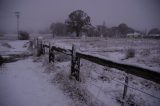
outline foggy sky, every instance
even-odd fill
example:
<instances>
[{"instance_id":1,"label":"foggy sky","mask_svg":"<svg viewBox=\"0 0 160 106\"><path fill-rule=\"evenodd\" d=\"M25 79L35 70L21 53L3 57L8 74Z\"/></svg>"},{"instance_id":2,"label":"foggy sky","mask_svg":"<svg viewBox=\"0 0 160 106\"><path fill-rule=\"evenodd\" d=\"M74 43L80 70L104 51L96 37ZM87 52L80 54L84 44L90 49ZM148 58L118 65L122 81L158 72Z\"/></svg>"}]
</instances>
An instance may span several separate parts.
<instances>
[{"instance_id":1,"label":"foggy sky","mask_svg":"<svg viewBox=\"0 0 160 106\"><path fill-rule=\"evenodd\" d=\"M156 27L160 28L160 4L159 0L0 0L0 30L4 30L16 31L16 18L14 13L15 11L19 11L21 12L20 21L20 29L25 30L38 30L43 29L49 27L52 22L64 22L67 18L69 13L70 13L75 10L80 9L86 12L91 18L91 22L93 25L102 24L105 20L107 28L108 27L116 26L122 23L126 23L127 25L136 29L143 30L147 29L148 30L152 28Z\"/></svg>"}]
</instances>

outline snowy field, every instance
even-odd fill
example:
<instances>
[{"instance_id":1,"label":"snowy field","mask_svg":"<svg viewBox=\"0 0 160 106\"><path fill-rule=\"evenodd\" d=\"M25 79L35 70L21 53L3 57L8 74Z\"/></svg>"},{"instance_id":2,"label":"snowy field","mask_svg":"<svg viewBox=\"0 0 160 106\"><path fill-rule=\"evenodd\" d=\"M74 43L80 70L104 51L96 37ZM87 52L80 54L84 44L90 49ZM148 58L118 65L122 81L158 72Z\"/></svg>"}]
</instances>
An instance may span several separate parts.
<instances>
[{"instance_id":1,"label":"snowy field","mask_svg":"<svg viewBox=\"0 0 160 106\"><path fill-rule=\"evenodd\" d=\"M71 49L72 44L75 44L79 50L79 51L97 55L100 55L112 60L119 61L126 63L128 63L151 69L158 71L159 71L160 67L160 40L150 39L143 39L125 38L107 38L109 39L101 38L91 38L87 37L89 38L73 39L66 39L68 38L62 39L56 39L49 41L51 42L55 45L66 48L70 48ZM127 58L126 56L128 52L130 49L134 52L134 56L131 58Z\"/></svg>"},{"instance_id":2,"label":"snowy field","mask_svg":"<svg viewBox=\"0 0 160 106\"><path fill-rule=\"evenodd\" d=\"M70 57L60 53L57 53L55 63L48 63L48 56L47 54L38 58L34 57L30 57L11 63L7 63L1 66L0 77L1 84L0 89L1 101L2 106L71 106L119 106L122 104L120 102L122 97L124 85L123 85L126 74L118 70L111 68L101 66L82 59L80 72L81 82L74 81L69 79L70 69ZM126 63L137 65L158 71L160 72L160 40L150 39L125 39L115 38L117 39L109 38L106 39L102 38L82 38L78 39L64 38L56 38L53 40L45 40L52 42L52 44L66 48L71 48L72 44L76 44L79 51L97 55L103 56L109 59ZM160 85L144 79L130 75L129 75L129 86L133 87L128 89L126 102L128 106L160 106ZM15 53L15 51L21 51L25 52L28 51L27 46L27 41L7 41L1 40L0 45L1 51L9 51L9 53ZM134 51L134 56L127 56L128 50ZM142 91L147 93L148 94L142 93ZM1 55L6 53L1 53ZM147 95L149 94L153 96Z\"/></svg>"},{"instance_id":3,"label":"snowy field","mask_svg":"<svg viewBox=\"0 0 160 106\"><path fill-rule=\"evenodd\" d=\"M160 72L160 40L150 39L136 39L130 38L132 39L125 38L127 39L117 38L116 39L110 38L106 39L98 38L82 38L80 39L57 39L51 40L52 44L62 47L71 49L72 44L78 45L77 46L79 51L84 52L86 52L90 54L99 55L103 56L108 59L125 63L127 63L143 67L154 70ZM95 97L107 105L119 106L120 105L119 100L121 100L123 92L124 86L124 81L126 74L118 70L111 68L101 66L82 59L81 62L81 76L86 88L85 89L92 93ZM160 85L151 82L141 78L131 75L126 75L129 76L129 84L130 88L128 88L127 98L126 102L127 100L128 105L152 106L159 106L160 104ZM127 57L128 53L130 49L134 52L134 56L132 57ZM94 101L91 97L89 101ZM147 94L151 94L153 96L151 96ZM67 67L63 69L67 69L68 65ZM154 97L158 97L159 98L154 98Z\"/></svg>"}]
</instances>

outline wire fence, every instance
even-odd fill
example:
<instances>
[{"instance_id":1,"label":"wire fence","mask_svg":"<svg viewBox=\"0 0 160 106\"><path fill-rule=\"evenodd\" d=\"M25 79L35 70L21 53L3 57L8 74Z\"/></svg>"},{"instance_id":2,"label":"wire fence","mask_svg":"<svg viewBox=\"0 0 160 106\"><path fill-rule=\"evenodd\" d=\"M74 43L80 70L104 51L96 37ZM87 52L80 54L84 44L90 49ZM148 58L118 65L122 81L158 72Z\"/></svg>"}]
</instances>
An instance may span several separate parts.
<instances>
[{"instance_id":1,"label":"wire fence","mask_svg":"<svg viewBox=\"0 0 160 106\"><path fill-rule=\"evenodd\" d=\"M130 85L131 84L125 83L123 82L125 81L120 81L115 78L112 78L111 81L114 81L116 83L120 84L120 85L122 88L123 89L124 85L125 87L126 85L127 89L131 89L135 91L137 91L141 93L149 96L156 100L160 103L160 97L150 93L146 92L145 91L140 89L140 88L137 87L137 88ZM87 82L87 85L95 86L98 90L99 91L95 93L97 99L98 97L99 99L100 93L104 92L104 89L109 86L105 85L107 82L107 81L102 79L102 83L98 85L93 81L92 80L92 75L90 75L85 77L88 77L89 80L85 82ZM107 77L104 73L108 74L111 73L109 74L114 74L113 71L111 72L103 70L105 71L101 73L96 71L90 71L94 73L95 73L100 76ZM122 100L125 99L126 97L122 99L121 98L120 102L124 102L124 106L126 104L126 100ZM124 77L131 77L127 74L126 74L124 75L122 76ZM115 97L111 97L113 98L117 100L117 99L116 95L111 95ZM127 96L129 92L128 93L127 91L125 96ZM123 90L121 92L122 93L126 92ZM159 92L160 94L160 91Z\"/></svg>"}]
</instances>

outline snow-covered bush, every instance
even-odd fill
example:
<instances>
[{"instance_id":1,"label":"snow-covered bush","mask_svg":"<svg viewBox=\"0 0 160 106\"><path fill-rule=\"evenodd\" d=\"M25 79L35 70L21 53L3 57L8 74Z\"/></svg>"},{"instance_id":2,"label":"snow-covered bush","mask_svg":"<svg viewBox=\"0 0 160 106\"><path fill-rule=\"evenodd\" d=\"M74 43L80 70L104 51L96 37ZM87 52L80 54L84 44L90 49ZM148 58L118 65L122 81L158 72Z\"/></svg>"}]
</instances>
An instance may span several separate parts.
<instances>
[{"instance_id":1,"label":"snow-covered bush","mask_svg":"<svg viewBox=\"0 0 160 106\"><path fill-rule=\"evenodd\" d=\"M135 50L131 48L129 48L126 53L126 59L132 58L135 57Z\"/></svg>"},{"instance_id":2,"label":"snow-covered bush","mask_svg":"<svg viewBox=\"0 0 160 106\"><path fill-rule=\"evenodd\" d=\"M77 81L73 79L71 79L69 78L70 74L70 71L66 71L69 69L66 70L65 66L61 66L57 69L60 71L53 71L55 72L54 77L52 81L54 83L58 85L65 93L66 94L73 100L75 105L78 106L104 106L103 103L102 103L95 98L86 88L85 85L86 87L85 83L82 83ZM95 100L96 101L91 101L91 98ZM70 66L69 64L66 66Z\"/></svg>"},{"instance_id":3,"label":"snow-covered bush","mask_svg":"<svg viewBox=\"0 0 160 106\"><path fill-rule=\"evenodd\" d=\"M70 96L73 100L77 102L77 103L74 103L78 105L80 103L78 103L79 101L83 101L85 100L84 95L85 95L84 90L82 91L83 90L79 90L81 89L77 81L76 83L76 80L73 80L69 79L69 74L64 71L61 71L57 73L56 74L53 80L54 83L58 84L63 91L69 95L67 96Z\"/></svg>"},{"instance_id":4,"label":"snow-covered bush","mask_svg":"<svg viewBox=\"0 0 160 106\"><path fill-rule=\"evenodd\" d=\"M4 59L0 54L0 65L2 65L4 61Z\"/></svg>"},{"instance_id":5,"label":"snow-covered bush","mask_svg":"<svg viewBox=\"0 0 160 106\"><path fill-rule=\"evenodd\" d=\"M21 31L20 30L18 39L21 40L29 40L30 38L29 33L25 31Z\"/></svg>"}]
</instances>

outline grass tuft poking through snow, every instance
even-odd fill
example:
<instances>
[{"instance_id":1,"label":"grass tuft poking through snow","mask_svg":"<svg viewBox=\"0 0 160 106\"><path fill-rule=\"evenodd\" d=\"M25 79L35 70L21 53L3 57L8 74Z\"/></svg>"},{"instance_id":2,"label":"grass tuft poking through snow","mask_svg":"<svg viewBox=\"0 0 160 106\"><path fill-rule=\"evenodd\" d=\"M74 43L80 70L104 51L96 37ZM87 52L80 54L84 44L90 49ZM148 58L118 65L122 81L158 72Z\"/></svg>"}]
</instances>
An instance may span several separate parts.
<instances>
[{"instance_id":1,"label":"grass tuft poking through snow","mask_svg":"<svg viewBox=\"0 0 160 106\"><path fill-rule=\"evenodd\" d=\"M85 90L85 85L82 84L84 83L76 82L78 81L71 79L73 80L69 79L69 73L67 73L64 71L59 71L61 72L56 73L55 77L53 79L53 83L58 84L63 91L70 97L71 97L74 102L76 106L106 106L103 103L99 102L97 101L99 100L91 101L90 102L90 98L93 98L93 95L91 93L90 94L86 88Z\"/></svg>"},{"instance_id":2,"label":"grass tuft poking through snow","mask_svg":"<svg viewBox=\"0 0 160 106\"><path fill-rule=\"evenodd\" d=\"M9 44L5 42L1 43L1 46L8 48L12 48L13 47Z\"/></svg>"}]
</instances>

